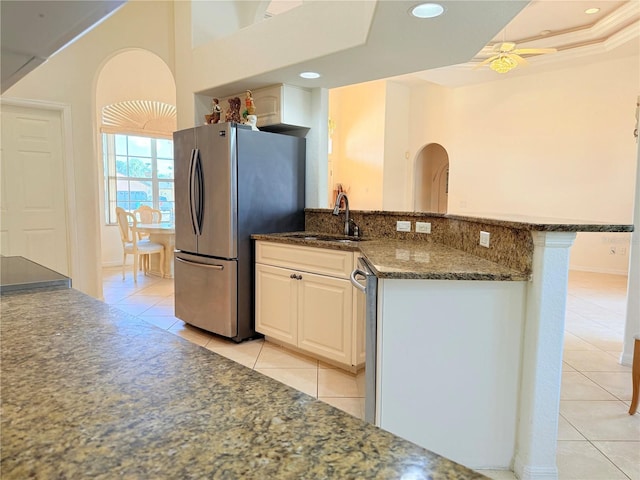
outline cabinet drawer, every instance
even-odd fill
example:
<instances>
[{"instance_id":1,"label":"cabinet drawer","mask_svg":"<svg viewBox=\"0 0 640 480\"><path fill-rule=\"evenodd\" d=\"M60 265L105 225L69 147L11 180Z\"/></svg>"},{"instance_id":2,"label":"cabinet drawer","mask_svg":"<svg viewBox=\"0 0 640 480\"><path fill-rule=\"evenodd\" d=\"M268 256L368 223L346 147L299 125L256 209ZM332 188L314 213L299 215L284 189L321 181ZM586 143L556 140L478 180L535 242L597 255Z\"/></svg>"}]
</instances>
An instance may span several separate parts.
<instances>
[{"instance_id":1,"label":"cabinet drawer","mask_svg":"<svg viewBox=\"0 0 640 480\"><path fill-rule=\"evenodd\" d=\"M256 262L260 263L289 268L296 270L311 272L344 278L348 278L353 268L354 261L353 252L301 246L295 246L288 244L260 241L256 241Z\"/></svg>"}]
</instances>

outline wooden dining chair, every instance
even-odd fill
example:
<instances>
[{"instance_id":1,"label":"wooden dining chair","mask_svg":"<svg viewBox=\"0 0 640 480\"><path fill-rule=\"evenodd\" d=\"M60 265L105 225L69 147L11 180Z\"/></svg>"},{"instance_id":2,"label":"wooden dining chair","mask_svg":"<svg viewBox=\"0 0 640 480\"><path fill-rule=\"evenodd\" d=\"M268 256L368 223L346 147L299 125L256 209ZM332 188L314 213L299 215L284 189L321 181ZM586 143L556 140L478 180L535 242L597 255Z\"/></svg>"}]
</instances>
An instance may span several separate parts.
<instances>
[{"instance_id":1,"label":"wooden dining chair","mask_svg":"<svg viewBox=\"0 0 640 480\"><path fill-rule=\"evenodd\" d=\"M137 223L136 216L120 207L116 207L117 218L120 231L123 248L123 262L122 267L123 281L125 277L125 264L127 255L133 255L133 269L134 283L137 283L137 272L141 255L160 254L160 268L161 274L164 278L164 258L165 254L163 245L152 242L147 239L140 240L135 229ZM147 270L145 267L144 271L146 274Z\"/></svg>"},{"instance_id":2,"label":"wooden dining chair","mask_svg":"<svg viewBox=\"0 0 640 480\"><path fill-rule=\"evenodd\" d=\"M134 210L133 213L139 223L147 224L160 223L162 222L162 212L159 210L146 205L142 205ZM150 261L150 255L144 254L141 258L139 269L147 271L149 269ZM142 240L150 237L150 234L145 232L138 232L138 239Z\"/></svg>"},{"instance_id":3,"label":"wooden dining chair","mask_svg":"<svg viewBox=\"0 0 640 480\"><path fill-rule=\"evenodd\" d=\"M161 223L162 221L162 212L159 210L145 205L141 205L141 206L133 211L138 223L148 224ZM141 239L149 236L150 235L142 232L138 232L139 238Z\"/></svg>"}]
</instances>

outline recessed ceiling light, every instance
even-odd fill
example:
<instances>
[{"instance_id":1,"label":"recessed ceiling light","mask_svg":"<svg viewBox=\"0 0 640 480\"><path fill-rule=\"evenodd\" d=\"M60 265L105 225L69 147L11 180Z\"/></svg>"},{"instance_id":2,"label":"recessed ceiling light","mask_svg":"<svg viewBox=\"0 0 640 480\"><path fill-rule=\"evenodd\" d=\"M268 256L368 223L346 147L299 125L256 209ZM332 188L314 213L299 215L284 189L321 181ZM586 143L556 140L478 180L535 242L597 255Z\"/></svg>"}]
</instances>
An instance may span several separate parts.
<instances>
[{"instance_id":1,"label":"recessed ceiling light","mask_svg":"<svg viewBox=\"0 0 640 480\"><path fill-rule=\"evenodd\" d=\"M441 5L436 3L425 3L414 6L410 11L411 15L418 18L432 18L437 17L443 14L445 8Z\"/></svg>"},{"instance_id":2,"label":"recessed ceiling light","mask_svg":"<svg viewBox=\"0 0 640 480\"><path fill-rule=\"evenodd\" d=\"M544 36L548 35L553 31L549 30L542 30L540 33L540 35Z\"/></svg>"},{"instance_id":3,"label":"recessed ceiling light","mask_svg":"<svg viewBox=\"0 0 640 480\"><path fill-rule=\"evenodd\" d=\"M319 73L315 72L309 72L301 72L299 76L306 79L316 79L320 77L321 76Z\"/></svg>"},{"instance_id":4,"label":"recessed ceiling light","mask_svg":"<svg viewBox=\"0 0 640 480\"><path fill-rule=\"evenodd\" d=\"M590 8L584 11L585 14L594 14L599 12L600 10L600 8Z\"/></svg>"}]
</instances>

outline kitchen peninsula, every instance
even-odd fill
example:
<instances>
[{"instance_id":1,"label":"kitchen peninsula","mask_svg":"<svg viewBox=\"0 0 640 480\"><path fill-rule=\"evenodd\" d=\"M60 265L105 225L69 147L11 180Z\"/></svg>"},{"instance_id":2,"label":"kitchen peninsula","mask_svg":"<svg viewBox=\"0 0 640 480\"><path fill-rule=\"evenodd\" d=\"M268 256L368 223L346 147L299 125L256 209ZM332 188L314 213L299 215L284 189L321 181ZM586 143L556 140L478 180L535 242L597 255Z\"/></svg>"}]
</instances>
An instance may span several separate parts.
<instances>
[{"instance_id":1,"label":"kitchen peninsula","mask_svg":"<svg viewBox=\"0 0 640 480\"><path fill-rule=\"evenodd\" d=\"M365 238L350 242L325 241L325 248L358 250L368 261L377 281L376 404L376 425L473 468L510 469L523 479L557 478L556 447L569 251L577 232L632 232L633 225L613 225L552 219L476 217L404 212L350 212ZM307 233L341 234L344 222L325 209L307 209L305 226ZM294 243L319 247L319 242L303 235L254 236L255 240ZM432 234L415 234L414 221L429 222ZM396 232L396 221L412 222L411 233ZM490 232L489 248L479 245L480 232Z\"/></svg>"},{"instance_id":2,"label":"kitchen peninsula","mask_svg":"<svg viewBox=\"0 0 640 480\"><path fill-rule=\"evenodd\" d=\"M1 470L3 479L43 478L230 479L396 479L401 478L480 479L485 477L254 371L157 328L72 289L43 289L2 295L0 332L2 373Z\"/></svg>"}]
</instances>

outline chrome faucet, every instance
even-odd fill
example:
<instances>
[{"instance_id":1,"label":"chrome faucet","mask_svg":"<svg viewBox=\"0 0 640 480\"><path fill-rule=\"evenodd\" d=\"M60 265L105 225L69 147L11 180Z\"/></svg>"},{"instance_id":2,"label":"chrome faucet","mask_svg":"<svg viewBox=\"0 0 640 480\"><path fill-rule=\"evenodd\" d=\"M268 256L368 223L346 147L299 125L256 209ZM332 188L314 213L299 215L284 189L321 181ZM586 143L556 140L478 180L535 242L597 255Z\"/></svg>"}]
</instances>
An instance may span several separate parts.
<instances>
[{"instance_id":1,"label":"chrome faucet","mask_svg":"<svg viewBox=\"0 0 640 480\"><path fill-rule=\"evenodd\" d=\"M337 195L335 206L333 210L333 215L338 216L339 215L340 207L342 199L344 199L345 205L345 218L344 235L349 236L350 232L349 206L348 196L342 192Z\"/></svg>"}]
</instances>

